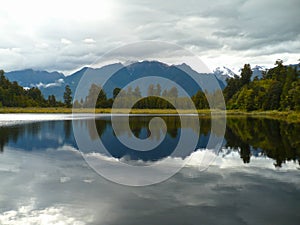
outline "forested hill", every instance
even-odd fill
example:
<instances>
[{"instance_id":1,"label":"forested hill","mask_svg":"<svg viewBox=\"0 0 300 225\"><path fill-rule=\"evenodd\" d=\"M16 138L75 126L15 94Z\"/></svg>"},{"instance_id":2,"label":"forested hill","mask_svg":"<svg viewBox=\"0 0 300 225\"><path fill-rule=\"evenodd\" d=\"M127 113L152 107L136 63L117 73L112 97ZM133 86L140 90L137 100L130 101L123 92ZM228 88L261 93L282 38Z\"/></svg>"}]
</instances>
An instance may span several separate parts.
<instances>
[{"instance_id":1,"label":"forested hill","mask_svg":"<svg viewBox=\"0 0 300 225\"><path fill-rule=\"evenodd\" d=\"M0 107L4 106L7 107L39 107L58 106L62 106L64 105L60 102L56 102L55 97L53 95L49 96L47 100L44 97L39 89L35 87L33 87L29 89L25 89L16 82L10 82L4 75L4 71L0 69Z\"/></svg>"},{"instance_id":2,"label":"forested hill","mask_svg":"<svg viewBox=\"0 0 300 225\"><path fill-rule=\"evenodd\" d=\"M300 65L284 66L281 60L276 60L276 67L275 67L264 72L262 79L255 79L251 81L252 72L249 64L246 64L242 70L241 77L232 78L228 80L228 84L224 91L224 96L226 103L227 109L239 109L248 111L259 110L300 110L300 75L299 71Z\"/></svg>"}]
</instances>

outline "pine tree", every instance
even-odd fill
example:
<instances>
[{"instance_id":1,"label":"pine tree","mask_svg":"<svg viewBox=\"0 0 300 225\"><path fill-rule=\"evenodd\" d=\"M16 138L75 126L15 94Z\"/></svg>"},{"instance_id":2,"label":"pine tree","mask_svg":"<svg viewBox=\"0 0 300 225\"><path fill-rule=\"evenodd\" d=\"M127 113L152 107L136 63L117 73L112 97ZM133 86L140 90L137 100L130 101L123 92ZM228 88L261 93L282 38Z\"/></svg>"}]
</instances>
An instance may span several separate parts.
<instances>
[{"instance_id":1,"label":"pine tree","mask_svg":"<svg viewBox=\"0 0 300 225\"><path fill-rule=\"evenodd\" d=\"M51 107L56 107L57 104L56 99L54 95L49 95L48 98L48 105Z\"/></svg>"},{"instance_id":2,"label":"pine tree","mask_svg":"<svg viewBox=\"0 0 300 225\"><path fill-rule=\"evenodd\" d=\"M133 96L137 98L141 98L141 92L139 86L138 86L134 89L133 94Z\"/></svg>"},{"instance_id":3,"label":"pine tree","mask_svg":"<svg viewBox=\"0 0 300 225\"><path fill-rule=\"evenodd\" d=\"M252 74L252 72L250 64L245 64L243 69L242 69L240 81L241 81L240 87L241 87L250 83Z\"/></svg>"},{"instance_id":4,"label":"pine tree","mask_svg":"<svg viewBox=\"0 0 300 225\"><path fill-rule=\"evenodd\" d=\"M205 95L202 91L198 91L192 98L193 101L196 108L199 109L204 109L209 108L209 105Z\"/></svg>"},{"instance_id":5,"label":"pine tree","mask_svg":"<svg viewBox=\"0 0 300 225\"><path fill-rule=\"evenodd\" d=\"M113 93L113 99L115 99L120 92L121 90L121 88L114 88Z\"/></svg>"},{"instance_id":6,"label":"pine tree","mask_svg":"<svg viewBox=\"0 0 300 225\"><path fill-rule=\"evenodd\" d=\"M127 89L127 96L129 97L133 96L133 93L132 88L130 85Z\"/></svg>"},{"instance_id":7,"label":"pine tree","mask_svg":"<svg viewBox=\"0 0 300 225\"><path fill-rule=\"evenodd\" d=\"M155 89L154 93L156 96L160 96L161 94L161 88L160 84L157 84Z\"/></svg>"},{"instance_id":8,"label":"pine tree","mask_svg":"<svg viewBox=\"0 0 300 225\"><path fill-rule=\"evenodd\" d=\"M101 88L103 87L98 87L100 90L97 98L96 105L97 108L107 108L107 97L105 91Z\"/></svg>"},{"instance_id":9,"label":"pine tree","mask_svg":"<svg viewBox=\"0 0 300 225\"><path fill-rule=\"evenodd\" d=\"M292 86L292 84L296 79L296 71L290 67L287 69L287 73L284 85L283 84L282 93L280 99L280 106L281 110L291 109L290 102L291 102L290 95L289 97L288 93Z\"/></svg>"},{"instance_id":10,"label":"pine tree","mask_svg":"<svg viewBox=\"0 0 300 225\"><path fill-rule=\"evenodd\" d=\"M65 106L69 108L72 106L72 92L69 85L66 85L64 95L63 94L64 102Z\"/></svg>"},{"instance_id":11,"label":"pine tree","mask_svg":"<svg viewBox=\"0 0 300 225\"><path fill-rule=\"evenodd\" d=\"M154 94L154 85L152 84L150 84L148 88L147 95L148 96L153 96Z\"/></svg>"},{"instance_id":12,"label":"pine tree","mask_svg":"<svg viewBox=\"0 0 300 225\"><path fill-rule=\"evenodd\" d=\"M178 96L178 91L176 87L172 87L169 91L168 93L169 97L177 98Z\"/></svg>"},{"instance_id":13,"label":"pine tree","mask_svg":"<svg viewBox=\"0 0 300 225\"><path fill-rule=\"evenodd\" d=\"M96 106L96 104L99 92L100 92L100 88L95 84L92 84L89 90L88 96L86 96L85 103L84 102L84 107L91 108Z\"/></svg>"}]
</instances>

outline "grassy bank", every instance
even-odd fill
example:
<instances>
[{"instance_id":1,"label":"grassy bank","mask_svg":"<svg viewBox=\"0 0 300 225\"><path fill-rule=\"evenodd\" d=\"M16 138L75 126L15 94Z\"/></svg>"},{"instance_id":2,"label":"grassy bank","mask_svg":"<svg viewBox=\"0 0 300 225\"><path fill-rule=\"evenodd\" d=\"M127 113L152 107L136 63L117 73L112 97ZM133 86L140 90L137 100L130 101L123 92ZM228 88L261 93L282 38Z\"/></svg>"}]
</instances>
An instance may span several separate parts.
<instances>
[{"instance_id":1,"label":"grassy bank","mask_svg":"<svg viewBox=\"0 0 300 225\"><path fill-rule=\"evenodd\" d=\"M243 111L227 110L226 115L227 113L227 117L236 117L240 116L245 117L264 118L282 120L284 120L288 122L295 122L300 123L300 112L292 111L279 111L275 110L271 111L257 111L247 112Z\"/></svg>"},{"instance_id":2,"label":"grassy bank","mask_svg":"<svg viewBox=\"0 0 300 225\"><path fill-rule=\"evenodd\" d=\"M226 113L227 117L244 117L265 118L283 120L290 122L300 122L300 112L290 111L257 111L249 112L234 110L227 110ZM4 107L0 107L0 113L72 113L72 112L72 108L22 108ZM133 114L177 114L175 113L190 114L194 112L191 110L183 110L161 109L132 109L131 112ZM73 112L80 113L109 113L112 111L109 109L77 109L73 111ZM210 116L210 110L198 110L198 114L201 116ZM122 114L128 111L123 109L118 109L113 112ZM222 111L214 111L215 114L222 113Z\"/></svg>"},{"instance_id":3,"label":"grassy bank","mask_svg":"<svg viewBox=\"0 0 300 225\"><path fill-rule=\"evenodd\" d=\"M95 109L81 108L79 109L65 108L24 108L4 107L0 107L0 113L73 113L71 112L80 113L111 113L111 109ZM175 114L179 113L186 114L190 114L194 112L195 111L189 110L176 110L178 111L171 109L132 109L129 113L136 114ZM114 113L121 113L119 114L127 113L128 111L124 109L116 109L115 108ZM210 110L199 110L200 113L210 115Z\"/></svg>"}]
</instances>

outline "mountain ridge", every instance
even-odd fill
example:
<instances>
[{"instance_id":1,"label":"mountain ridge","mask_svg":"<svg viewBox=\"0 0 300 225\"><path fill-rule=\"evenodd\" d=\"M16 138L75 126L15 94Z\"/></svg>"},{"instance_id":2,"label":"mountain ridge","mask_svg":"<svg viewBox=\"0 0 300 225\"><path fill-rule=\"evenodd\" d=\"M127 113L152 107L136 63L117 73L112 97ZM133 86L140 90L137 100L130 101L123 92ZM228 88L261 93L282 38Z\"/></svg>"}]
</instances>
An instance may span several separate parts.
<instances>
[{"instance_id":1,"label":"mountain ridge","mask_svg":"<svg viewBox=\"0 0 300 225\"><path fill-rule=\"evenodd\" d=\"M216 77L222 89L227 85L226 79L239 76L226 66L218 67L211 73L206 74L197 72L188 64L184 63L177 65L170 65L157 61L137 61L125 66L121 63L108 64L101 67L100 68L84 67L67 76L62 73L56 71L50 72L43 70L39 70L27 69L8 72L5 74L10 81L16 81L25 88L36 87L40 88L45 97L54 94L58 100L62 100L64 89L66 85L69 85L74 93L79 81L87 71L95 76L103 76L104 73L110 73L111 69L121 76L115 79L115 84L111 84L107 89L116 87L118 84L127 82L140 77L141 73L145 75L159 75L171 79L177 74L178 76L181 72L178 69L186 73L191 74L194 76L200 76L203 81L202 85L205 86L208 82L209 76ZM252 69L255 70L255 76L262 77L260 70L261 67L256 66ZM127 71L118 71L125 67ZM174 76L165 75L166 72L174 75ZM192 87L193 91L197 87Z\"/></svg>"}]
</instances>

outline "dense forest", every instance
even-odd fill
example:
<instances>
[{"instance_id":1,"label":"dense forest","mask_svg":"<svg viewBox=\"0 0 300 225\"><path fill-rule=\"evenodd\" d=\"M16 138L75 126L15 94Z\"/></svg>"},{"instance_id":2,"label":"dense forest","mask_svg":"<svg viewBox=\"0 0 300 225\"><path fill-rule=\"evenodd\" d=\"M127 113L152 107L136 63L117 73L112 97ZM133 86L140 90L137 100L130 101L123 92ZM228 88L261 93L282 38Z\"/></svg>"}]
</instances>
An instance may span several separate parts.
<instances>
[{"instance_id":1,"label":"dense forest","mask_svg":"<svg viewBox=\"0 0 300 225\"><path fill-rule=\"evenodd\" d=\"M77 100L73 102L71 88L67 85L63 96L64 102L57 101L54 95L50 95L46 100L38 88L34 87L29 89L25 89L16 82L10 82L4 75L4 71L0 69L0 107L72 107L72 103L75 108L90 108L95 106L97 108L111 108L118 95L118 108L126 108L130 102L137 101L132 108L147 109L171 109L175 108L184 109L190 109L193 102L197 109L209 109L209 102L214 101L215 107L219 101L222 106L221 96L224 95L227 109L236 109L248 111L261 110L300 110L300 75L297 65L291 66L284 66L282 60L277 60L274 68L264 71L262 79L255 78L251 81L252 73L250 64L245 64L241 72L241 77L237 76L227 80L227 85L221 94L220 91L213 93L208 93L200 90L193 96L191 101L185 97L179 97L178 90L174 87L162 90L159 84L154 85L150 83L147 93L149 97L141 99L142 95L139 87L129 87L125 90L116 87L112 92L112 98L108 98L101 86L94 84L91 85L88 95L85 99ZM173 105L165 99L173 100Z\"/></svg>"},{"instance_id":2,"label":"dense forest","mask_svg":"<svg viewBox=\"0 0 300 225\"><path fill-rule=\"evenodd\" d=\"M64 99L64 103L57 101L54 95L50 95L46 100L41 92L37 87L33 87L29 89L25 89L16 82L10 82L5 76L3 70L0 70L0 107L62 107L66 106L67 107L71 107L72 103L71 90L67 85L65 90Z\"/></svg>"},{"instance_id":3,"label":"dense forest","mask_svg":"<svg viewBox=\"0 0 300 225\"><path fill-rule=\"evenodd\" d=\"M223 92L226 103L227 109L239 109L248 111L259 110L300 110L300 79L298 66L284 66L281 60L276 60L276 67L268 70L263 73L263 78L261 79L256 78L251 82L252 71L249 64L245 64L240 77L238 77L227 80L228 85L226 87Z\"/></svg>"}]
</instances>

